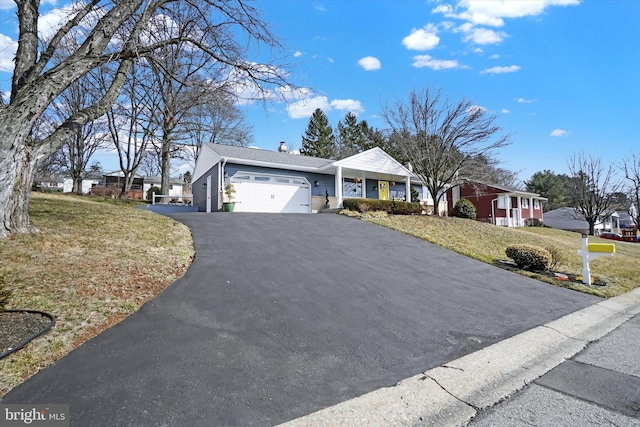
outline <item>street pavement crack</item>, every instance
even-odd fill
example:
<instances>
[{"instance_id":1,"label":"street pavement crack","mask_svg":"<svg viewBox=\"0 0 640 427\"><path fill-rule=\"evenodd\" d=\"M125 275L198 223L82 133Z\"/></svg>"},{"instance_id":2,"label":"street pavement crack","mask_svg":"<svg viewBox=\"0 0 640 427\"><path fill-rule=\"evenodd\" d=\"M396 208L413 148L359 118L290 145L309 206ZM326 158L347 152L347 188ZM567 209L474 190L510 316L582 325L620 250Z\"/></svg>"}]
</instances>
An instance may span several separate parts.
<instances>
[{"instance_id":1,"label":"street pavement crack","mask_svg":"<svg viewBox=\"0 0 640 427\"><path fill-rule=\"evenodd\" d=\"M432 380L444 391L455 399L466 405L472 407L476 412L480 411L480 408L476 406L469 402L467 402L455 395L450 392L443 386L434 378L426 374L424 374L426 378L428 378Z\"/></svg>"},{"instance_id":2,"label":"street pavement crack","mask_svg":"<svg viewBox=\"0 0 640 427\"><path fill-rule=\"evenodd\" d=\"M556 332L562 335L567 338L571 339L578 342L582 342L586 344L587 344L591 341L587 340L581 339L574 337L568 335L554 328L547 325L542 325L542 327L547 328Z\"/></svg>"}]
</instances>

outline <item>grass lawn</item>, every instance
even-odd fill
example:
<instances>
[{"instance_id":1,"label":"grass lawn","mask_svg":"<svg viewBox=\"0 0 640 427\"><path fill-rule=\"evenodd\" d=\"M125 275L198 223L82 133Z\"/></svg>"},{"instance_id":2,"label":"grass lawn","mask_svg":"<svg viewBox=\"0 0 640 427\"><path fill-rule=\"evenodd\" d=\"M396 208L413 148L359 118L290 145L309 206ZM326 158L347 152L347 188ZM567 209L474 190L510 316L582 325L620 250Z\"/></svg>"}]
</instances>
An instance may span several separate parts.
<instances>
[{"instance_id":1,"label":"grass lawn","mask_svg":"<svg viewBox=\"0 0 640 427\"><path fill-rule=\"evenodd\" d=\"M577 233L539 227L513 228L499 227L475 221L456 218L427 216L407 216L365 215L363 219L428 241L484 262L501 266L525 275L557 285L604 297L612 297L622 294L640 286L640 244L634 243L616 242L589 236L589 243L615 243L616 253L612 258L604 257L596 259L590 262L592 276L607 283L607 286L588 286L577 283L560 281L545 274L535 273L504 266L498 261L507 259L505 252L507 246L515 244L529 244L542 247L556 247L562 255L563 261L554 271L570 275L581 275L582 267L582 259L575 252L581 248L581 235Z\"/></svg>"},{"instance_id":2,"label":"grass lawn","mask_svg":"<svg viewBox=\"0 0 640 427\"><path fill-rule=\"evenodd\" d=\"M14 292L6 309L31 309L49 312L57 318L53 329L21 350L0 360L0 396L42 368L54 362L81 344L137 310L143 303L154 297L168 285L185 273L194 255L193 243L188 228L170 218L134 208L142 203L100 198L33 193L30 208L31 221L41 232L33 234L18 234L0 240L0 279Z\"/></svg>"}]
</instances>

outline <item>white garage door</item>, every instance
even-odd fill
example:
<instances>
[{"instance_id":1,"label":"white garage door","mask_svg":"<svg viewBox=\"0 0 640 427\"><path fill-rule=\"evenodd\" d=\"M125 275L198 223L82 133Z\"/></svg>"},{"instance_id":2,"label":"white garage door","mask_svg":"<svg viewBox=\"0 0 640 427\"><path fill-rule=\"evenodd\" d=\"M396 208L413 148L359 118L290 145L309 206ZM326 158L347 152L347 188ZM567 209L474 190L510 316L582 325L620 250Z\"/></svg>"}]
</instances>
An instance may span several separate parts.
<instances>
[{"instance_id":1,"label":"white garage door","mask_svg":"<svg viewBox=\"0 0 640 427\"><path fill-rule=\"evenodd\" d=\"M234 212L296 213L311 213L311 187L306 178L267 174L252 173L239 171L230 178L236 191L234 195L235 207Z\"/></svg>"}]
</instances>

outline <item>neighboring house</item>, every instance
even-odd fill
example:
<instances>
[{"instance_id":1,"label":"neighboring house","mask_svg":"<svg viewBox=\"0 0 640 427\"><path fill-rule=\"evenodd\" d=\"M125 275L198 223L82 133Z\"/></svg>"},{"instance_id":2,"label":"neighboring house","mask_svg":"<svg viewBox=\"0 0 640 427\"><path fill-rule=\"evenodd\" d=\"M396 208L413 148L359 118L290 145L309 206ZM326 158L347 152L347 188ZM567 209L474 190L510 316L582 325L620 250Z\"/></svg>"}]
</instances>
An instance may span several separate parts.
<instances>
[{"instance_id":1,"label":"neighboring house","mask_svg":"<svg viewBox=\"0 0 640 427\"><path fill-rule=\"evenodd\" d=\"M190 196L190 188L188 184L184 183L182 179L174 178L170 178L169 183L169 191L167 195L169 199L177 198L180 199L184 196ZM161 187L161 176L148 176L144 177L144 181L143 192L146 198L147 191L152 187L155 186L159 188ZM159 200L156 202L160 202Z\"/></svg>"},{"instance_id":2,"label":"neighboring house","mask_svg":"<svg viewBox=\"0 0 640 427\"><path fill-rule=\"evenodd\" d=\"M537 219L541 221L546 220L546 213L543 219L543 204L547 199L537 194L507 188L497 185L468 181L466 181L460 185L447 189L448 211L451 212L457 201L463 198L469 200L476 208L476 217L478 221L486 222L501 226L514 227L520 227L525 225L527 219Z\"/></svg>"},{"instance_id":3,"label":"neighboring house","mask_svg":"<svg viewBox=\"0 0 640 427\"><path fill-rule=\"evenodd\" d=\"M92 172L87 174L87 176L83 178L82 185L82 194L89 194L94 186L102 186L104 182L104 175L100 172ZM63 192L68 193L73 192L73 179L68 176L64 178L64 187Z\"/></svg>"},{"instance_id":4,"label":"neighboring house","mask_svg":"<svg viewBox=\"0 0 640 427\"><path fill-rule=\"evenodd\" d=\"M60 177L45 177L39 176L41 177L35 177L33 181L33 186L37 188L38 190L43 191L63 191L64 179Z\"/></svg>"},{"instance_id":5,"label":"neighboring house","mask_svg":"<svg viewBox=\"0 0 640 427\"><path fill-rule=\"evenodd\" d=\"M116 172L105 173L103 176L103 185L93 185L90 191L92 195L119 197L120 194L124 185L124 173L121 171L114 171ZM144 177L135 174L131 188L128 194L128 198L140 200L144 199L143 193Z\"/></svg>"},{"instance_id":6,"label":"neighboring house","mask_svg":"<svg viewBox=\"0 0 640 427\"><path fill-rule=\"evenodd\" d=\"M571 207L562 207L545 213L545 224L551 227L563 230L577 232L585 234L589 232L589 226L586 220ZM606 218L597 221L594 228L596 236L602 232L620 232L620 227L619 214L614 211L611 215L607 215Z\"/></svg>"},{"instance_id":7,"label":"neighboring house","mask_svg":"<svg viewBox=\"0 0 640 427\"><path fill-rule=\"evenodd\" d=\"M332 160L292 154L283 150L282 143L278 152L252 148L207 143L203 145L196 163L192 183L193 203L203 212L219 211L222 207L225 184L232 183L235 190L234 199L236 212L276 212L309 213L320 211L325 203L325 194L329 195L330 208L340 208L344 198L367 198L388 200L393 199L404 200L409 185L418 192L421 201L423 194L428 194L422 187L418 177L381 149L377 147L341 160Z\"/></svg>"}]
</instances>

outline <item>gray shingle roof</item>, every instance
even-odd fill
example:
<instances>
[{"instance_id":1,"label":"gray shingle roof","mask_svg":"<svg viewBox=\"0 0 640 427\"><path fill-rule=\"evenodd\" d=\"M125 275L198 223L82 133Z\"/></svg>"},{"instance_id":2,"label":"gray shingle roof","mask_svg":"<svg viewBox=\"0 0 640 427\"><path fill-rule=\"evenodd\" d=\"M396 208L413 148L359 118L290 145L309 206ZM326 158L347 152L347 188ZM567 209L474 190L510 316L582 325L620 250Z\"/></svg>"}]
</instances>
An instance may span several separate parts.
<instances>
[{"instance_id":1,"label":"gray shingle roof","mask_svg":"<svg viewBox=\"0 0 640 427\"><path fill-rule=\"evenodd\" d=\"M260 149L217 144L206 144L222 157L229 159L242 160L256 162L262 162L277 165L285 165L291 167L320 168L335 161L334 160L298 155L292 153L271 151Z\"/></svg>"}]
</instances>

